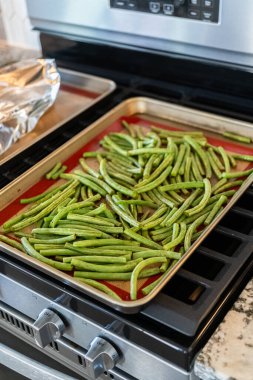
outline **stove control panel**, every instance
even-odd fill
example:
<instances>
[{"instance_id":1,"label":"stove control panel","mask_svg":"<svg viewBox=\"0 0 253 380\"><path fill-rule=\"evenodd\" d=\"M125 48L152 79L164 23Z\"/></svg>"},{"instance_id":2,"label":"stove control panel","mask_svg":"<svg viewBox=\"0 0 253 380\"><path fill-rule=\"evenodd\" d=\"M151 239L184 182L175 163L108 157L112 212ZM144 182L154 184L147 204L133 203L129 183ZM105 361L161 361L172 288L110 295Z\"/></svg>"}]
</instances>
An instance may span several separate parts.
<instances>
[{"instance_id":1,"label":"stove control panel","mask_svg":"<svg viewBox=\"0 0 253 380\"><path fill-rule=\"evenodd\" d=\"M177 17L201 21L204 22L219 23L219 14L220 0L165 0L161 1L139 0L110 0L110 7L119 9L150 13L156 15L160 15Z\"/></svg>"}]
</instances>

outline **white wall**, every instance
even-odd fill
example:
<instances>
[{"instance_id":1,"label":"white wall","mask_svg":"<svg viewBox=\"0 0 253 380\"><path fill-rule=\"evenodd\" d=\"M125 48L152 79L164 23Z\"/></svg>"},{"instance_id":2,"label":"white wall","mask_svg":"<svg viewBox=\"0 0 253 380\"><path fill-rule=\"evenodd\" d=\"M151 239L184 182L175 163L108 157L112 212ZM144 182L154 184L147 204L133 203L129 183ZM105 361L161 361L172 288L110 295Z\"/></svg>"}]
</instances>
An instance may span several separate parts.
<instances>
[{"instance_id":1,"label":"white wall","mask_svg":"<svg viewBox=\"0 0 253 380\"><path fill-rule=\"evenodd\" d=\"M27 12L26 1L24 0L0 0L0 39L5 40L9 44L38 50L40 48L40 44L37 32L33 31L30 22Z\"/></svg>"}]
</instances>

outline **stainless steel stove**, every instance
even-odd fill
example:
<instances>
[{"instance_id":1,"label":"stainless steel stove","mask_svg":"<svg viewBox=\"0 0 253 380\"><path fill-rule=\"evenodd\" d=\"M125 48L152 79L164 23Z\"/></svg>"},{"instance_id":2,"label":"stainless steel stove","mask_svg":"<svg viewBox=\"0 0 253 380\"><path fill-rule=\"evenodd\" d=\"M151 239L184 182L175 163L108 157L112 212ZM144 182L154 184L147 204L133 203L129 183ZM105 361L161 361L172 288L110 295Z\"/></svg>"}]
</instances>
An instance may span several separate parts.
<instances>
[{"instance_id":1,"label":"stainless steel stove","mask_svg":"<svg viewBox=\"0 0 253 380\"><path fill-rule=\"evenodd\" d=\"M0 251L0 326L6 333L16 337L17 342L24 341L26 349L18 354L16 347L8 347L8 337L1 347L1 357L6 359L12 369L19 368L21 373L31 378L62 379L69 378L131 380L196 379L194 372L194 359L220 322L252 275L253 227L253 189L249 188L157 297L137 314L127 315L112 309L79 292L61 280L57 280ZM116 88L109 94L76 116L2 164L0 176L1 187L5 186L60 146L125 99L135 96L146 96L249 122L253 122L253 92L252 55L249 30L251 25L245 21L235 40L225 37L233 32L232 16L250 14L251 2L246 0L243 6L238 6L237 2L229 0L199 1L96 1L82 2L64 1L28 1L28 7L33 25L40 31L43 56L55 58L59 67L106 78L116 83ZM34 358L25 357L24 352L29 352L29 346ZM44 358L43 363L39 362L40 354ZM52 369L50 374L45 363Z\"/></svg>"}]
</instances>

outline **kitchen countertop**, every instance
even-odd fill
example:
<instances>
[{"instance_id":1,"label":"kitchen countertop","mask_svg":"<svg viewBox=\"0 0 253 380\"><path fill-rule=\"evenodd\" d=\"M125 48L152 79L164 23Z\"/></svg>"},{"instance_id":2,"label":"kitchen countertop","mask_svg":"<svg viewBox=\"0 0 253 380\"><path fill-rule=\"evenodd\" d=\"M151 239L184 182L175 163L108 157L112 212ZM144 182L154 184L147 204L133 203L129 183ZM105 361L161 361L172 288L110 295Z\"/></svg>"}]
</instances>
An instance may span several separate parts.
<instances>
[{"instance_id":1,"label":"kitchen countertop","mask_svg":"<svg viewBox=\"0 0 253 380\"><path fill-rule=\"evenodd\" d=\"M253 380L253 278L247 285L231 309L227 314L197 358L194 367L196 375L203 380Z\"/></svg>"}]
</instances>

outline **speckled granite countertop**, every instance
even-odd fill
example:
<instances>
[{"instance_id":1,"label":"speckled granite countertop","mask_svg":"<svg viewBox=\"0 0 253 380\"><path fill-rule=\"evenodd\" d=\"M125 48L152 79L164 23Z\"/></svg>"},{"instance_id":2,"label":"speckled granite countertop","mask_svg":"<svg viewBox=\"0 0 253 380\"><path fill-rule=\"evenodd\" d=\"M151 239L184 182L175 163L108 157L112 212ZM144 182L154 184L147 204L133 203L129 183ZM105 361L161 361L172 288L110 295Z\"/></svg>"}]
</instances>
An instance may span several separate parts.
<instances>
[{"instance_id":1,"label":"speckled granite countertop","mask_svg":"<svg viewBox=\"0 0 253 380\"><path fill-rule=\"evenodd\" d=\"M210 339L198 356L195 363L195 373L200 379L207 380L253 380L253 278L243 291L240 296Z\"/></svg>"}]
</instances>

